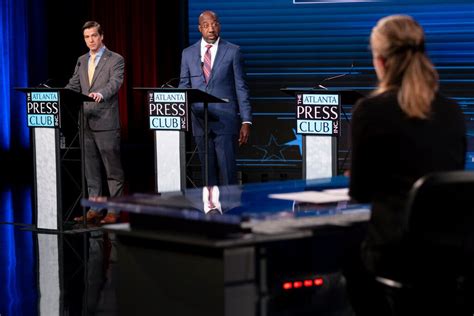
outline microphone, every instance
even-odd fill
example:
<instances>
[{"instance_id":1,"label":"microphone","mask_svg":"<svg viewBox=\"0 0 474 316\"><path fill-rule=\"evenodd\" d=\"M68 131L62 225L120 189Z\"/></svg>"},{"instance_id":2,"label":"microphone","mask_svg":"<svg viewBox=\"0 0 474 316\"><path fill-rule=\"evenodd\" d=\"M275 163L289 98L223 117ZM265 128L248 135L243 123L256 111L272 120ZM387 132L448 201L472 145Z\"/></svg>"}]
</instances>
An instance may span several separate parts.
<instances>
[{"instance_id":1,"label":"microphone","mask_svg":"<svg viewBox=\"0 0 474 316\"><path fill-rule=\"evenodd\" d=\"M200 63L200 68L202 69L204 65L204 63L203 59L201 55L199 55L199 59L198 59Z\"/></svg>"},{"instance_id":2,"label":"microphone","mask_svg":"<svg viewBox=\"0 0 474 316\"><path fill-rule=\"evenodd\" d=\"M37 87L40 88L50 88L52 87L47 84L49 83L54 79L50 78L45 81L40 83L40 85L39 83Z\"/></svg>"},{"instance_id":3,"label":"microphone","mask_svg":"<svg viewBox=\"0 0 474 316\"><path fill-rule=\"evenodd\" d=\"M178 80L184 79L188 78L188 79L197 77L201 77L203 75L191 75L193 76L177 77L172 78L166 82L162 85L161 84L160 88L170 87L168 88L175 88L172 84L171 86L171 82Z\"/></svg>"},{"instance_id":4,"label":"microphone","mask_svg":"<svg viewBox=\"0 0 474 316\"><path fill-rule=\"evenodd\" d=\"M320 82L319 82L317 86L312 89L315 89L320 88L325 90L329 90L328 88L321 84L326 81L330 81L335 79L344 77L351 74L354 66L354 62L352 62L351 66L349 71L343 74L336 75L334 76L328 77L324 79Z\"/></svg>"}]
</instances>

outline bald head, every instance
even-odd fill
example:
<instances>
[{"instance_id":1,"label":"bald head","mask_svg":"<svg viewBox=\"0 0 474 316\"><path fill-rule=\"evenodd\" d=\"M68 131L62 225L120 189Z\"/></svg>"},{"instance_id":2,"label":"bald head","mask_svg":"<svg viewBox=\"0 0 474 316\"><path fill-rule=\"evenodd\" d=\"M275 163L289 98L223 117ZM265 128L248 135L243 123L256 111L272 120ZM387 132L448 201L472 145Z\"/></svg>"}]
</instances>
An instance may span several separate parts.
<instances>
[{"instance_id":1,"label":"bald head","mask_svg":"<svg viewBox=\"0 0 474 316\"><path fill-rule=\"evenodd\" d=\"M216 42L219 37L220 31L220 26L219 19L216 13L212 11L205 11L200 14L199 19L199 24L198 28L200 33L201 33L204 40L208 43L212 44Z\"/></svg>"},{"instance_id":2,"label":"bald head","mask_svg":"<svg viewBox=\"0 0 474 316\"><path fill-rule=\"evenodd\" d=\"M215 12L208 10L202 12L199 17L199 24L201 24L203 19L208 19L210 18L218 22L219 22L219 18L217 14Z\"/></svg>"}]
</instances>

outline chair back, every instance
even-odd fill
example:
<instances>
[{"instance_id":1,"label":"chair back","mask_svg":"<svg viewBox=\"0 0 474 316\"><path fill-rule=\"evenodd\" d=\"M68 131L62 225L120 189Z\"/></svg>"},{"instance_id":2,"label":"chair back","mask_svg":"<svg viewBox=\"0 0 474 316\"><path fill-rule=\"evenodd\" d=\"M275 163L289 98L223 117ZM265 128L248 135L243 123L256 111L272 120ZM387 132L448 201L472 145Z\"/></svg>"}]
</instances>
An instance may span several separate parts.
<instances>
[{"instance_id":1,"label":"chair back","mask_svg":"<svg viewBox=\"0 0 474 316\"><path fill-rule=\"evenodd\" d=\"M379 277L375 277L383 295L381 315L393 316L430 315L474 315L474 172L460 171L432 173L419 179L413 186L408 195L405 212L406 216L400 254L400 278L395 280Z\"/></svg>"},{"instance_id":2,"label":"chair back","mask_svg":"<svg viewBox=\"0 0 474 316\"><path fill-rule=\"evenodd\" d=\"M462 171L449 171L430 174L419 179L413 186L409 194L406 206L406 212L407 216L404 237L404 244L409 250L409 261L412 268L413 276L423 282L431 279L445 281L472 273L474 259L474 172Z\"/></svg>"}]
</instances>

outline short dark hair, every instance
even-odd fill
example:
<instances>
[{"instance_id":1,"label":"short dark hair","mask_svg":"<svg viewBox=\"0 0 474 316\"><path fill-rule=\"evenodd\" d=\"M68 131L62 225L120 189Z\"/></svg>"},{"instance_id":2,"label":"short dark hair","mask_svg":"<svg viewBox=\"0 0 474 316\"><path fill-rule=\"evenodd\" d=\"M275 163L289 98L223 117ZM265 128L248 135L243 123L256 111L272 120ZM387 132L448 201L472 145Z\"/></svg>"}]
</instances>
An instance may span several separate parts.
<instances>
[{"instance_id":1,"label":"short dark hair","mask_svg":"<svg viewBox=\"0 0 474 316\"><path fill-rule=\"evenodd\" d=\"M98 22L94 21L88 21L83 25L82 30L83 31L87 29L96 27L99 34L99 35L103 35L103 31L100 24Z\"/></svg>"}]
</instances>

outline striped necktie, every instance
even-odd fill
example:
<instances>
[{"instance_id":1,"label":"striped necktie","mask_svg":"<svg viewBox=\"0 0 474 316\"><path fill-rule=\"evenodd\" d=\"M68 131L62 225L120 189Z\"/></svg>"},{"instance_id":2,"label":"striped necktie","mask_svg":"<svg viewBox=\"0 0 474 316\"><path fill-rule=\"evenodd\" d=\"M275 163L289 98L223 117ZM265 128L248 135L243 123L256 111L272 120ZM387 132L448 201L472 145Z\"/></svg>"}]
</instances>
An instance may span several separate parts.
<instances>
[{"instance_id":1,"label":"striped necktie","mask_svg":"<svg viewBox=\"0 0 474 316\"><path fill-rule=\"evenodd\" d=\"M206 46L207 49L204 56L203 70L206 82L207 83L208 83L210 78L211 72L211 54L210 50L212 46L212 45L209 44L207 45Z\"/></svg>"}]
</instances>

